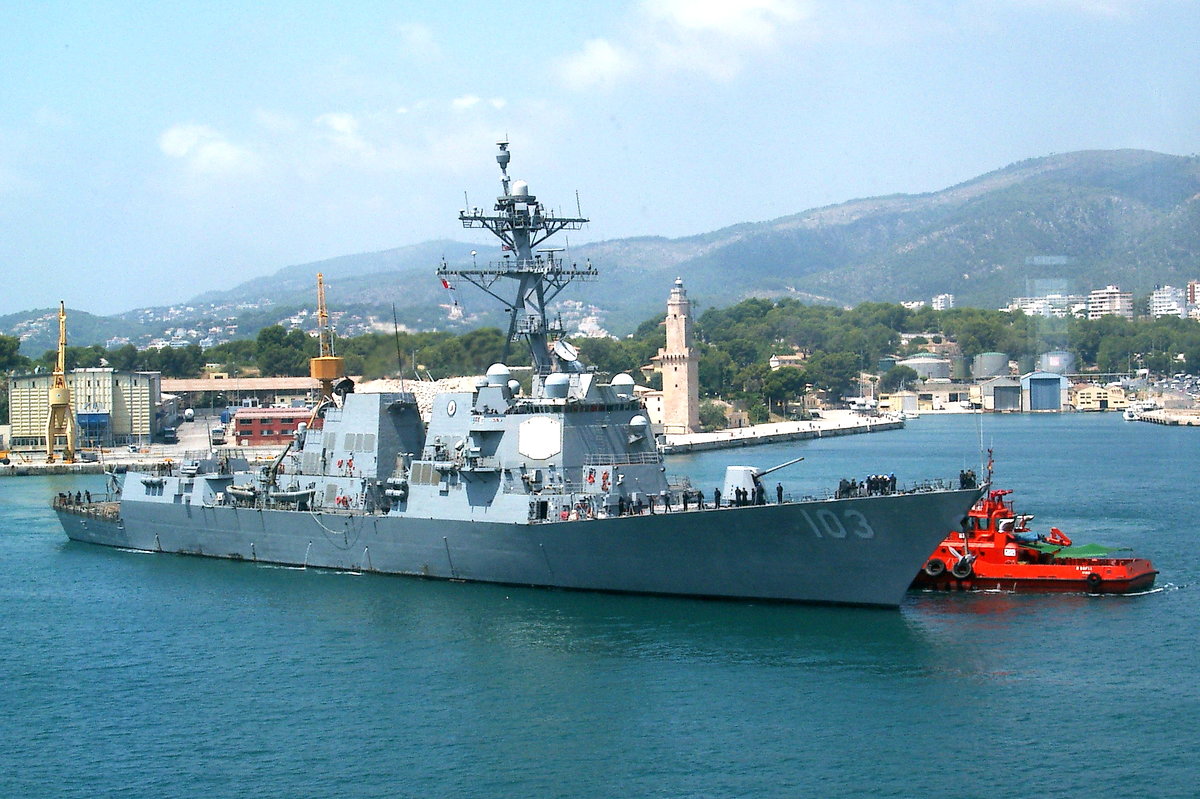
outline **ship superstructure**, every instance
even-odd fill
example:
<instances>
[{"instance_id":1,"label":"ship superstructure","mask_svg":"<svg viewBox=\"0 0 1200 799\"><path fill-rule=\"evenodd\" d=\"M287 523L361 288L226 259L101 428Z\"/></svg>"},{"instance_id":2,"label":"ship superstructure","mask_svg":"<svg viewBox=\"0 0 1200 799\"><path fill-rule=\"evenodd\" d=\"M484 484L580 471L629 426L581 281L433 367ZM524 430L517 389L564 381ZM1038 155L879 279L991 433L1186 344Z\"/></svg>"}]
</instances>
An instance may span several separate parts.
<instances>
[{"instance_id":1,"label":"ship superstructure","mask_svg":"<svg viewBox=\"0 0 1200 799\"><path fill-rule=\"evenodd\" d=\"M980 494L930 483L894 494L765 504L760 489L751 503L699 508L689 485L669 485L647 414L628 374L607 377L586 368L547 316L547 303L573 280L595 278L595 269L564 264L555 250L534 249L555 233L583 225L584 218L550 215L522 182L510 180L508 142L501 142L499 157L503 190L492 211L462 210L459 218L466 227L487 227L501 242L501 258L485 267L439 267L439 275L465 278L510 308L509 339L526 341L533 374L527 392L504 363L493 364L472 390L437 394L426 426L411 392L360 394L343 378L293 442L270 464L253 469L234 459L216 457L186 466L179 474L127 474L120 503L55 504L65 529L72 539L140 550L184 553L274 563L511 584L643 593L895 606L930 552ZM752 484L760 469L729 467Z\"/></svg>"}]
</instances>

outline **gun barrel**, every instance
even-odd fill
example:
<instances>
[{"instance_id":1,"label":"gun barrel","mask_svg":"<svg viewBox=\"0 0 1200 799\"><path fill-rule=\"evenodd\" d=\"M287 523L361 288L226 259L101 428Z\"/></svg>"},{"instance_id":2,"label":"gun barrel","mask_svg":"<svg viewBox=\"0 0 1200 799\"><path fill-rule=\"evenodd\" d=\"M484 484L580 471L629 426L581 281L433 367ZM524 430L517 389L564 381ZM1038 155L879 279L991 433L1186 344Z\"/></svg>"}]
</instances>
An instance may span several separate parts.
<instances>
[{"instance_id":1,"label":"gun barrel","mask_svg":"<svg viewBox=\"0 0 1200 799\"><path fill-rule=\"evenodd\" d=\"M756 477L760 477L804 460L804 457L799 457L761 471L756 470L755 475Z\"/></svg>"}]
</instances>

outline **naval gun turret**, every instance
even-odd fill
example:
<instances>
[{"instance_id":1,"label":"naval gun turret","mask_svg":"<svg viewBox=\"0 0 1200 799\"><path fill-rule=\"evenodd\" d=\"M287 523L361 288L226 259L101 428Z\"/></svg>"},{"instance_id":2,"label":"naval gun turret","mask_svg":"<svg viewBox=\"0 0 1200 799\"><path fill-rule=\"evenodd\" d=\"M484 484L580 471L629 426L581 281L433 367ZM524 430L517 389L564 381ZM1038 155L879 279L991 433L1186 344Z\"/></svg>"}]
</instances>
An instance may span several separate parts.
<instances>
[{"instance_id":1,"label":"naval gun turret","mask_svg":"<svg viewBox=\"0 0 1200 799\"><path fill-rule=\"evenodd\" d=\"M726 466L724 485L722 490L725 498L729 503L734 504L739 490L747 492L748 504L762 504L760 493L762 487L761 478L766 475L802 461L802 456L764 470L749 466Z\"/></svg>"}]
</instances>

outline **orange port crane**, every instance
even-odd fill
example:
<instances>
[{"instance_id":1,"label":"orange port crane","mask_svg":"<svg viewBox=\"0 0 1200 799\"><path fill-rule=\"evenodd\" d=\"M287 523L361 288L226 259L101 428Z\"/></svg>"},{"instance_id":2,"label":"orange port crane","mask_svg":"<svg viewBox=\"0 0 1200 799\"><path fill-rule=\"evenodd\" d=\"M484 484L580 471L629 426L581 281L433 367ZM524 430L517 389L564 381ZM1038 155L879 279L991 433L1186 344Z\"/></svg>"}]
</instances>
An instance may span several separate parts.
<instances>
[{"instance_id":1,"label":"orange port crane","mask_svg":"<svg viewBox=\"0 0 1200 799\"><path fill-rule=\"evenodd\" d=\"M60 300L59 321L59 337L56 366L48 393L49 411L46 434L46 452L48 461L54 461L55 445L59 436L65 437L65 444L62 455L63 463L73 463L75 459L76 439L76 424L71 405L71 395L65 378L67 340L65 303Z\"/></svg>"},{"instance_id":2,"label":"orange port crane","mask_svg":"<svg viewBox=\"0 0 1200 799\"><path fill-rule=\"evenodd\" d=\"M334 383L344 377L344 359L335 356L333 351L332 336L326 304L323 277L323 273L317 273L317 293L318 305L317 309L318 325L319 351L318 357L310 359L310 376L320 382L320 397L322 401L332 397Z\"/></svg>"}]
</instances>

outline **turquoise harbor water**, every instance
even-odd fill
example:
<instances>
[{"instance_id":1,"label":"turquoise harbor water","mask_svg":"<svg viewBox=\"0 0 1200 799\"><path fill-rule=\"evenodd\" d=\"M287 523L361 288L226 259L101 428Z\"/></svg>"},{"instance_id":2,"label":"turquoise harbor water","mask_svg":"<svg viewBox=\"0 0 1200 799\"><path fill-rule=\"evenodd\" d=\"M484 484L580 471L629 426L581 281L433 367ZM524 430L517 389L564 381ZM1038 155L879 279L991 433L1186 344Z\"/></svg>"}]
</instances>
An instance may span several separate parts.
<instances>
[{"instance_id":1,"label":"turquoise harbor water","mask_svg":"<svg viewBox=\"0 0 1200 799\"><path fill-rule=\"evenodd\" d=\"M47 506L55 491L102 488L99 478L0 479L0 797L186 796L893 797L1196 797L1200 717L1196 524L1200 431L1124 422L1113 414L986 418L982 440L996 448L998 485L1010 487L1039 530L1055 524L1077 540L1130 545L1161 569L1157 591L1135 597L910 594L900 611L722 603L454 584L276 568L192 558L128 553L67 542ZM787 490L803 494L875 471L895 471L900 480L979 467L977 417L917 419L904 431L675 458L668 471L698 475L707 494L727 461L766 466L803 454L806 461L779 474Z\"/></svg>"}]
</instances>

